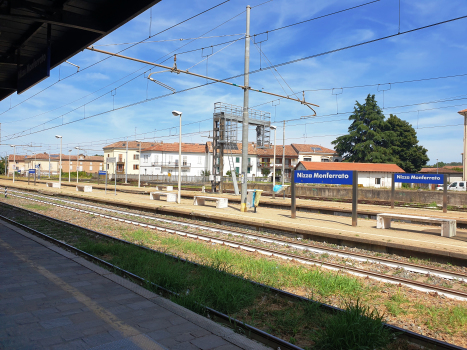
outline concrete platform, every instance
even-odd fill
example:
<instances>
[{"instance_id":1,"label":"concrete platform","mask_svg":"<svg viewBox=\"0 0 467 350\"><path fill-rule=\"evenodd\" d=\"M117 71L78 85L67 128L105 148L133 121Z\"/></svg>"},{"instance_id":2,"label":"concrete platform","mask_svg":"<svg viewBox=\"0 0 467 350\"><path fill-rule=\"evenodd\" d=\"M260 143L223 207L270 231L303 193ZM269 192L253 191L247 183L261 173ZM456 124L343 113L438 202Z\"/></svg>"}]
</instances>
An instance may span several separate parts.
<instances>
[{"instance_id":1,"label":"concrete platform","mask_svg":"<svg viewBox=\"0 0 467 350\"><path fill-rule=\"evenodd\" d=\"M335 215L323 215L319 209L314 212L297 212L297 219L290 218L290 210L258 206L257 213L252 212L240 213L240 203L231 203L230 196L226 195L221 196L229 198L229 206L220 212L213 203L209 206L193 206L191 198L200 192L182 191L182 204L163 202L155 202L148 199L147 195L141 196L142 192L151 191L151 188L139 189L130 189L124 186L116 186L123 190L130 190L131 193L119 192L115 196L112 188L105 193L99 186L93 186L93 193L77 193L73 186L64 186L60 189L53 188L46 188L44 183L35 186L22 182L15 182L14 186L18 188L38 191L45 194L59 194L77 198L89 198L111 204L126 205L134 209L146 209L158 214L181 216L192 218L206 219L228 225L253 229L258 228L264 231L273 232L277 231L300 235L306 238L321 240L328 242L398 254L409 249L410 255L423 258L432 258L428 255L438 254L447 260L452 259L467 261L467 230L458 228L456 237L449 238L440 236L440 228L436 226L421 225L395 222L390 230L378 230L376 226L376 215L383 212L435 217L459 220L465 220L465 213L453 212L444 213L431 211L427 209L399 208L391 209L385 206L365 205L359 205L359 212L368 211L374 214L374 219L367 219L359 218L357 227L351 227L351 218L340 211L348 208L351 204L332 202L321 202L306 200L296 201L305 206L320 206L329 210L336 209ZM6 180L0 180L0 186L11 186L13 182ZM285 208L290 205L290 200L275 199L279 203L283 203Z\"/></svg>"},{"instance_id":2,"label":"concrete platform","mask_svg":"<svg viewBox=\"0 0 467 350\"><path fill-rule=\"evenodd\" d=\"M209 320L177 305L89 262L7 223L0 221L0 349L155 349L214 349L218 350L251 349L268 349L263 346Z\"/></svg>"}]
</instances>

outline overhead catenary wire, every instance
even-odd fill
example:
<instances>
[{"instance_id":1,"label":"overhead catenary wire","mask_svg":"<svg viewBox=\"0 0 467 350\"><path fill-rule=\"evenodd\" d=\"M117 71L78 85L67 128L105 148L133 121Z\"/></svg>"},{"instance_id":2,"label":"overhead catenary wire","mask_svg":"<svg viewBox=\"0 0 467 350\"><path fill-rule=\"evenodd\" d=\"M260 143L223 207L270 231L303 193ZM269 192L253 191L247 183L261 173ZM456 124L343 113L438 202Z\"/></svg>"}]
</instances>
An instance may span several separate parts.
<instances>
[{"instance_id":1,"label":"overhead catenary wire","mask_svg":"<svg viewBox=\"0 0 467 350\"><path fill-rule=\"evenodd\" d=\"M173 25L163 30L130 46L118 52L122 52L131 48L153 37L161 34L186 22L201 15L214 9L230 1L231 0L226 0L201 12L184 20ZM45 91L56 84L65 80L66 79L92 67L110 58L111 57L106 57L94 63L93 63L88 66L81 69L81 70L74 73L56 82L41 90L19 103L13 106L9 109L5 111L0 113L2 115L41 93Z\"/></svg>"},{"instance_id":2,"label":"overhead catenary wire","mask_svg":"<svg viewBox=\"0 0 467 350\"><path fill-rule=\"evenodd\" d=\"M467 15L451 19L416 28L399 33L367 41L361 43L355 44L313 55L285 62L263 69L264 70L270 69L274 67L278 67L299 62L305 60L348 49L371 43L410 33L420 30L430 28L439 25L463 19L467 18ZM126 105L119 108L119 109L126 108L172 95L173 93L167 94ZM205 86L216 83L217 82L209 82L193 87L192 87L175 92L175 93L179 93L188 91ZM231 77L220 80L230 80L235 78L242 77L245 73ZM108 113L109 111L104 112L100 113L87 117L89 118ZM260 70L249 71L248 75L249 74L254 74L260 72ZM61 125L71 124L77 121L73 121ZM55 127L48 128L43 130L42 131L57 127L56 125ZM21 135L17 137L25 136L26 135ZM23 134L25 131L19 133ZM37 131L33 133L41 132ZM36 127L30 128L32 129ZM12 137L8 139L12 139Z\"/></svg>"}]
</instances>

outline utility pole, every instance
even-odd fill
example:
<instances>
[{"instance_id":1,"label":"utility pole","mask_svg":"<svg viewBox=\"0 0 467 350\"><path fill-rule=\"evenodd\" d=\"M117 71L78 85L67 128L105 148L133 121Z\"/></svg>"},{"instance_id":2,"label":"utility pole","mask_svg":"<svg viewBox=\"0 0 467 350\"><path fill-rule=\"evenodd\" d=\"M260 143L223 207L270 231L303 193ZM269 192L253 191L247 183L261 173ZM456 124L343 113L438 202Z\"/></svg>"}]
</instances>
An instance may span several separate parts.
<instances>
[{"instance_id":1,"label":"utility pole","mask_svg":"<svg viewBox=\"0 0 467 350\"><path fill-rule=\"evenodd\" d=\"M283 144L282 163L282 186L284 186L285 180L285 119L283 122ZM285 199L285 188L283 191L283 199Z\"/></svg>"},{"instance_id":2,"label":"utility pole","mask_svg":"<svg viewBox=\"0 0 467 350\"><path fill-rule=\"evenodd\" d=\"M127 178L128 162L128 137L126 140L126 159L125 163L126 161L125 168L125 183L127 183Z\"/></svg>"},{"instance_id":3,"label":"utility pole","mask_svg":"<svg viewBox=\"0 0 467 350\"><path fill-rule=\"evenodd\" d=\"M248 157L248 142L249 120L249 110L248 112L249 104L249 66L250 44L250 6L248 5L246 9L246 27L245 44L244 85L243 117L242 124L242 171L243 179L241 189L241 212L246 212L247 210L246 201L247 203L247 179Z\"/></svg>"}]
</instances>

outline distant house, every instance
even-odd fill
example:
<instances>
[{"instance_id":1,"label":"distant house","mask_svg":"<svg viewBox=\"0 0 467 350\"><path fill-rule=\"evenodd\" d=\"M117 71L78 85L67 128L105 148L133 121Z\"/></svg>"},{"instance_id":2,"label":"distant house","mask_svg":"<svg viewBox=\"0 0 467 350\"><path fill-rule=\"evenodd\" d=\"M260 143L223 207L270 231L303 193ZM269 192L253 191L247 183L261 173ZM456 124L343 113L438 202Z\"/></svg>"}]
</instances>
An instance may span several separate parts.
<instances>
[{"instance_id":1,"label":"distant house","mask_svg":"<svg viewBox=\"0 0 467 350\"><path fill-rule=\"evenodd\" d=\"M8 176L12 175L15 170L18 172L22 173L26 170L25 163L25 155L18 155L10 154L8 158L8 165L7 174Z\"/></svg>"},{"instance_id":2,"label":"distant house","mask_svg":"<svg viewBox=\"0 0 467 350\"><path fill-rule=\"evenodd\" d=\"M296 151L298 155L298 161L319 162L342 162L342 157L339 156L337 152L331 149L324 147L320 145L306 144L295 144L295 143L291 145Z\"/></svg>"},{"instance_id":3,"label":"distant house","mask_svg":"<svg viewBox=\"0 0 467 350\"><path fill-rule=\"evenodd\" d=\"M262 169L269 169L272 177L273 162L274 164L274 149L272 146L271 148L257 149L258 165L258 169L257 176L263 176L261 172ZM290 145L285 145L285 152L284 156L285 160L284 167L285 177L290 179L290 174L291 170L295 168L298 163L298 152ZM276 176L279 176L282 172L283 145L276 145L276 160L275 164L276 172Z\"/></svg>"},{"instance_id":4,"label":"distant house","mask_svg":"<svg viewBox=\"0 0 467 350\"><path fill-rule=\"evenodd\" d=\"M441 167L443 168L422 168L419 172L419 173L426 174L443 174L447 176L447 180L448 184L452 182L458 181L462 181L462 172L459 172L453 169L449 169L445 167Z\"/></svg>"},{"instance_id":5,"label":"distant house","mask_svg":"<svg viewBox=\"0 0 467 350\"><path fill-rule=\"evenodd\" d=\"M206 144L188 143L182 143L181 148L181 160L179 158L179 143L166 143L160 142L141 150L141 175L178 175L179 163L181 162L181 174L191 176L200 176L206 169L207 165L206 148Z\"/></svg>"},{"instance_id":6,"label":"distant house","mask_svg":"<svg viewBox=\"0 0 467 350\"><path fill-rule=\"evenodd\" d=\"M104 154L104 158L116 158L116 164L110 163L106 164L106 169L110 174L114 174L116 169L117 174L139 174L139 156L140 143L137 141L119 141L103 147ZM141 150L156 145L156 142L141 142Z\"/></svg>"},{"instance_id":7,"label":"distant house","mask_svg":"<svg viewBox=\"0 0 467 350\"><path fill-rule=\"evenodd\" d=\"M358 163L336 162L312 162L302 161L296 166L295 170L326 170L349 171L358 171L358 184L364 187L377 188L390 188L392 183L392 174L397 173L404 173L404 170L395 164L369 163ZM396 188L400 188L401 184L396 182Z\"/></svg>"}]
</instances>

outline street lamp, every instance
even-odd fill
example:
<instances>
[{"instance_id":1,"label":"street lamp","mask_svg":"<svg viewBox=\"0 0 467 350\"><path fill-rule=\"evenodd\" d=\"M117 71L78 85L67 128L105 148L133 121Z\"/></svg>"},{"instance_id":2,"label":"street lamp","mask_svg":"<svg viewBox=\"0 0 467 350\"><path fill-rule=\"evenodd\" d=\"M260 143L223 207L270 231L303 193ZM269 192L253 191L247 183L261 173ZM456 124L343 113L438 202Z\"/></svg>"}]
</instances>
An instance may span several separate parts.
<instances>
[{"instance_id":1,"label":"street lamp","mask_svg":"<svg viewBox=\"0 0 467 350\"><path fill-rule=\"evenodd\" d=\"M72 150L71 149L67 152L69 152L69 182L71 182L71 154Z\"/></svg>"},{"instance_id":2,"label":"street lamp","mask_svg":"<svg viewBox=\"0 0 467 350\"><path fill-rule=\"evenodd\" d=\"M79 172L79 153L80 147L79 148L78 146L74 148L77 150L77 163L76 167L77 171L77 181L76 181L78 184Z\"/></svg>"},{"instance_id":3,"label":"street lamp","mask_svg":"<svg viewBox=\"0 0 467 350\"><path fill-rule=\"evenodd\" d=\"M141 171L140 167L141 161L141 147L142 141L140 140L136 140L136 142L139 142L139 155L138 160L139 158L138 169L138 187L140 187L140 179Z\"/></svg>"},{"instance_id":4,"label":"street lamp","mask_svg":"<svg viewBox=\"0 0 467 350\"><path fill-rule=\"evenodd\" d=\"M275 174L276 156L276 133L277 127L271 125L270 128L274 130L274 143L273 148L274 146L273 157L273 177L272 175L273 181L273 198L275 198L274 185L275 187Z\"/></svg>"},{"instance_id":5,"label":"street lamp","mask_svg":"<svg viewBox=\"0 0 467 350\"><path fill-rule=\"evenodd\" d=\"M13 182L14 184L15 180L16 164L15 158L16 152L16 145L11 145L11 147L14 147L14 162L13 177Z\"/></svg>"},{"instance_id":6,"label":"street lamp","mask_svg":"<svg viewBox=\"0 0 467 350\"><path fill-rule=\"evenodd\" d=\"M59 171L59 188L61 188L61 180L62 164L62 136L58 135L55 136L55 137L60 139L60 154Z\"/></svg>"},{"instance_id":7,"label":"street lamp","mask_svg":"<svg viewBox=\"0 0 467 350\"><path fill-rule=\"evenodd\" d=\"M180 204L181 202L181 143L182 127L181 123L182 117L182 112L180 112L175 110L173 111L172 112L173 116L179 116L179 129L180 127L179 134L179 152L178 181L178 192L177 203Z\"/></svg>"}]
</instances>

